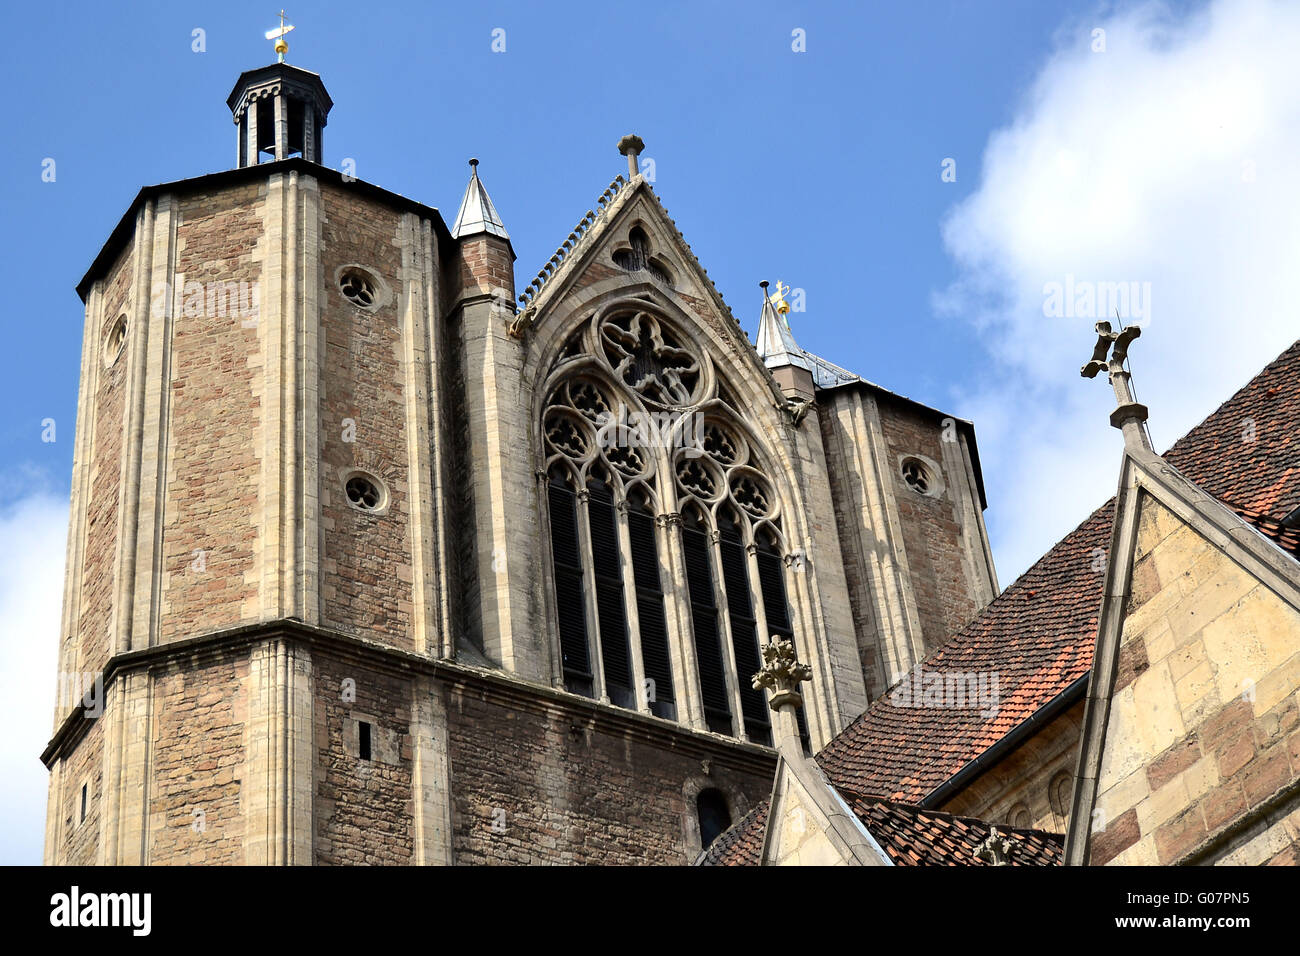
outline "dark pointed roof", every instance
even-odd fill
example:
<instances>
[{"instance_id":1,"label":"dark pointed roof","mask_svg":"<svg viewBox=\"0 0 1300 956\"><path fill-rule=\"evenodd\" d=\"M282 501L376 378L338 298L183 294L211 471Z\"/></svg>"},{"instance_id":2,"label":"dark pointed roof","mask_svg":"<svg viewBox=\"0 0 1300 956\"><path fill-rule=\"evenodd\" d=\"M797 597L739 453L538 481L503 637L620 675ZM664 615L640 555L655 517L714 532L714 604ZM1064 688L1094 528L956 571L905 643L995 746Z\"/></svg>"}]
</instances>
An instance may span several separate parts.
<instances>
[{"instance_id":1,"label":"dark pointed roof","mask_svg":"<svg viewBox=\"0 0 1300 956\"><path fill-rule=\"evenodd\" d=\"M465 236L486 233L506 240L510 237L486 190L477 173L478 160L473 158L470 162L471 170L471 177L464 194L458 213L451 230L452 237L458 239Z\"/></svg>"}]
</instances>

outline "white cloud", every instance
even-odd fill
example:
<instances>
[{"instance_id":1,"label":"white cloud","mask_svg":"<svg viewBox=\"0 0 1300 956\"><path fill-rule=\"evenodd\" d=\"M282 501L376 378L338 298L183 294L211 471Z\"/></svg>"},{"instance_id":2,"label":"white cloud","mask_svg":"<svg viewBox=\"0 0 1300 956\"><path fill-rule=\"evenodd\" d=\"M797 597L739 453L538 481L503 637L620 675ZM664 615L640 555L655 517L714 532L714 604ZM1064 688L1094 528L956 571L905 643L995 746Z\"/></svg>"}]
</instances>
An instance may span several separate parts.
<instances>
[{"instance_id":1,"label":"white cloud","mask_svg":"<svg viewBox=\"0 0 1300 956\"><path fill-rule=\"evenodd\" d=\"M1300 177L1295 174L1300 129L1300 8L1254 0L1223 0L1180 18L1154 2L1064 30L1010 124L990 136L979 186L944 222L944 244L958 266L958 280L934 297L939 312L977 325L989 349L982 380L957 395L958 406L976 422L990 502L988 516L1002 583L1007 584L1115 490L1122 444L1106 418L1115 401L1103 377L1089 381L1078 374L1094 343L1093 321L1114 316L1048 317L1044 306L1047 283L1135 282L1150 290L1149 315L1129 355L1138 397L1151 408L1150 429L1160 451L1220 404L1299 335L1298 299L1290 287L1300 255ZM1092 52L1092 29L1106 30L1106 52Z\"/></svg>"},{"instance_id":2,"label":"white cloud","mask_svg":"<svg viewBox=\"0 0 1300 956\"><path fill-rule=\"evenodd\" d=\"M0 513L0 665L0 707L6 732L0 736L0 821L0 864L41 864L48 776L38 757L51 735L57 677L57 650L61 611L68 505L66 496L38 493L22 499Z\"/></svg>"}]
</instances>

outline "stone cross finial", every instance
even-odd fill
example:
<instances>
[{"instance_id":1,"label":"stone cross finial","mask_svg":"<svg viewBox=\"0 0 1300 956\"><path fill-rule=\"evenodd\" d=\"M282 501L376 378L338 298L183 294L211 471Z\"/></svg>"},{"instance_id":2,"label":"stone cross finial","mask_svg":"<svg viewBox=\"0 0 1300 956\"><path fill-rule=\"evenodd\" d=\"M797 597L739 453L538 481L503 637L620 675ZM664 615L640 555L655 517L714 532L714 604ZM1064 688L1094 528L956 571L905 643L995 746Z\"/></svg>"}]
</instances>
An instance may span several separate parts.
<instances>
[{"instance_id":1,"label":"stone cross finial","mask_svg":"<svg viewBox=\"0 0 1300 956\"><path fill-rule=\"evenodd\" d=\"M1108 321L1096 322L1095 329L1098 337L1091 360L1081 368L1081 377L1095 378L1099 372L1106 371L1116 396L1117 406L1111 415L1111 424L1124 433L1126 444L1140 446L1151 451L1150 442L1142 425L1147 420L1148 408L1134 400L1130 386L1130 374L1124 367L1130 343L1141 335L1141 327L1133 325L1114 333Z\"/></svg>"},{"instance_id":2,"label":"stone cross finial","mask_svg":"<svg viewBox=\"0 0 1300 956\"><path fill-rule=\"evenodd\" d=\"M975 848L976 857L995 866L1003 866L1010 865L1011 840L1000 832L997 827L992 827L989 836Z\"/></svg>"}]
</instances>

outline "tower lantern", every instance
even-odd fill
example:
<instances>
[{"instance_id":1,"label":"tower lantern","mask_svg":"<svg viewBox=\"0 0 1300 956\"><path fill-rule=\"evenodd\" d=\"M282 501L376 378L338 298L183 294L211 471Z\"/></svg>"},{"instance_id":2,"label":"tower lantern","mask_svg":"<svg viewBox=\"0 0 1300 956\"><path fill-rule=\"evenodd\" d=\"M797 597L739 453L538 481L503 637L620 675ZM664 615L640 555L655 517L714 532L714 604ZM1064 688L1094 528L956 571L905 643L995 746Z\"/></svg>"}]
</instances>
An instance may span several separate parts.
<instances>
[{"instance_id":1,"label":"tower lantern","mask_svg":"<svg viewBox=\"0 0 1300 956\"><path fill-rule=\"evenodd\" d=\"M259 164L265 154L276 161L297 156L318 164L323 163L322 135L333 103L318 74L280 62L241 74L227 101L238 131L237 166L242 167Z\"/></svg>"}]
</instances>

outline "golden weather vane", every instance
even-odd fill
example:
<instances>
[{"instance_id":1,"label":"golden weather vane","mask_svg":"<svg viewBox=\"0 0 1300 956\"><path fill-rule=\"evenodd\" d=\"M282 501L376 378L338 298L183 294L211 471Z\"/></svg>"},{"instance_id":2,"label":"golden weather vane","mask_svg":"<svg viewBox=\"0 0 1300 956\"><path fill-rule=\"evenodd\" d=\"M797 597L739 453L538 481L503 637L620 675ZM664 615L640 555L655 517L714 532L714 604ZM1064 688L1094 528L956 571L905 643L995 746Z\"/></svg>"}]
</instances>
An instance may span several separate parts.
<instances>
[{"instance_id":1,"label":"golden weather vane","mask_svg":"<svg viewBox=\"0 0 1300 956\"><path fill-rule=\"evenodd\" d=\"M776 292L771 295L770 299L774 306L778 314L785 315L790 312L790 307L783 296L791 290L789 286L783 286L782 282L778 279L776 283Z\"/></svg>"},{"instance_id":2,"label":"golden weather vane","mask_svg":"<svg viewBox=\"0 0 1300 956\"><path fill-rule=\"evenodd\" d=\"M278 62L283 63L285 55L288 51L288 45L284 38L287 33L293 30L294 26L285 24L285 13L283 9L279 12L280 26L265 33L265 39L270 40L275 40L274 49L278 58Z\"/></svg>"}]
</instances>

